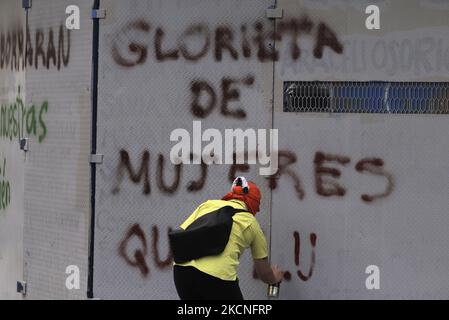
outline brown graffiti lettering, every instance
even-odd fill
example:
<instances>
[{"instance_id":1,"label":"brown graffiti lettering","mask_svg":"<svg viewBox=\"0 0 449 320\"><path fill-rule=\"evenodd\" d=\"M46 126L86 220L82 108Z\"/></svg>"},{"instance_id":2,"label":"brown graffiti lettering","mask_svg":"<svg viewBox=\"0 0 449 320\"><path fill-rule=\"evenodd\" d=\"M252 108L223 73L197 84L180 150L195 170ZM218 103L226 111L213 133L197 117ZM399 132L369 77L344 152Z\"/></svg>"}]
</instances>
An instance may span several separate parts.
<instances>
[{"instance_id":1,"label":"brown graffiti lettering","mask_svg":"<svg viewBox=\"0 0 449 320\"><path fill-rule=\"evenodd\" d=\"M334 50L336 53L341 54L343 51L343 45L339 41L335 33L324 23L320 23L318 26L318 32L316 44L314 48L313 53L316 58L322 58L323 50L325 46L327 46Z\"/></svg>"},{"instance_id":2,"label":"brown graffiti lettering","mask_svg":"<svg viewBox=\"0 0 449 320\"><path fill-rule=\"evenodd\" d=\"M297 270L297 274L299 278L303 281L308 281L312 277L315 266L316 260L316 256L315 249L316 245L317 237L315 233L310 233L309 237L311 245L311 260L309 268L307 275L305 275L301 270ZM299 268L300 264L300 257L301 249L300 236L299 232L295 231L293 232L294 246L294 260L295 266ZM284 278L286 281L290 281L292 277L291 271L284 271ZM255 268L253 265L253 279L259 279Z\"/></svg>"},{"instance_id":3,"label":"brown graffiti lettering","mask_svg":"<svg viewBox=\"0 0 449 320\"><path fill-rule=\"evenodd\" d=\"M336 196L340 198L344 197L347 191L346 187L342 186L337 180L342 174L339 168L326 166L326 162L334 162L340 165L345 166L351 162L350 158L346 156L326 153L321 151L317 151L314 158L313 167L315 178L314 190L318 195L326 197ZM150 154L148 150L144 150L140 159L133 165L128 152L122 148L119 153L119 160L116 173L116 183L112 190L112 194L117 194L126 172L131 182L135 184L143 183L143 195L150 195L151 190L150 175ZM304 200L306 192L299 175L293 165L298 162L296 154L288 150L280 150L278 154L279 160L277 173L267 177L268 187L272 190L276 189L280 179L284 176L288 176L293 181L293 188L299 200ZM183 164L172 165L160 152L157 157L157 162L155 166L156 182L158 188L163 194L172 195L179 190L183 174ZM362 158L355 166L356 171L360 173L366 172L387 178L387 184L383 192L375 194L361 194L361 201L368 203L387 197L392 193L394 186L393 175L384 169L384 161L379 158ZM196 192L204 189L207 184L208 166L201 158L198 179L186 181L185 189L189 192ZM230 165L227 175L229 183L234 180L238 172L247 173L252 167L246 163L236 164L236 154L233 154L234 164ZM27 113L26 121L28 133L37 130L33 125L34 109ZM165 180L166 171L173 172L173 176L170 185ZM165 168L166 162L170 165L170 169ZM194 159L192 152L189 158ZM200 156L195 155L197 160Z\"/></svg>"},{"instance_id":4,"label":"brown graffiti lettering","mask_svg":"<svg viewBox=\"0 0 449 320\"><path fill-rule=\"evenodd\" d=\"M1 47L2 51L1 58L2 56L2 60L6 66L8 65L11 58L10 59L11 45L11 35L8 33L6 36L6 45L5 42L5 37L2 33L2 43L3 45Z\"/></svg>"},{"instance_id":5,"label":"brown graffiti lettering","mask_svg":"<svg viewBox=\"0 0 449 320\"><path fill-rule=\"evenodd\" d=\"M163 154L159 154L158 161L158 172L159 172L157 180L157 184L160 190L165 193L172 194L176 191L179 185L180 181L182 166L181 164L175 165L174 164L175 171L174 169L175 173L174 179L171 185L167 186L164 181L164 162L165 162Z\"/></svg>"},{"instance_id":6,"label":"brown graffiti lettering","mask_svg":"<svg viewBox=\"0 0 449 320\"><path fill-rule=\"evenodd\" d=\"M187 191L192 192L198 191L202 189L204 187L207 177L207 173L208 165L206 164L201 160L201 164L200 168L201 174L200 178L198 180L194 181L193 180L189 182L187 187ZM190 158L193 160L194 156L191 152Z\"/></svg>"},{"instance_id":7,"label":"brown graffiti lettering","mask_svg":"<svg viewBox=\"0 0 449 320\"><path fill-rule=\"evenodd\" d=\"M364 158L357 163L355 167L358 172L362 172L366 171L372 174L382 176L387 179L387 185L384 192L374 195L361 194L361 199L366 202L372 202L379 199L386 197L390 195L393 189L393 179L391 174L383 170L384 162L381 158Z\"/></svg>"},{"instance_id":8,"label":"brown graffiti lettering","mask_svg":"<svg viewBox=\"0 0 449 320\"><path fill-rule=\"evenodd\" d=\"M153 48L157 62L184 59L191 62L196 62L210 54L217 63L226 60L237 61L241 59L256 59L260 62L279 61L279 52L275 48L275 41L285 41L290 47L291 58L295 60L299 59L301 50L298 40L305 35L315 37L315 43L313 53L316 58L321 59L325 46L340 55L343 51L343 46L336 34L327 24L320 22L315 24L308 16L280 21L276 31L272 22L259 20L249 26L246 22L238 26L220 24L213 27L207 25L203 22L195 23L188 26L178 35L167 35L178 42L172 44L170 49L163 49L163 42L167 34L163 26L156 26L154 33ZM137 43L136 34L143 32L144 36L150 35L150 23L143 20L137 20L126 25L115 38L119 40L121 34L126 34L127 42L117 40L113 44L111 50L114 61L119 65L125 67L133 67L145 63L148 53L148 48L151 43L151 39L143 39ZM195 43L198 39L204 44L194 53L189 48L197 48ZM126 50L131 57L125 57ZM125 46L121 51L119 46Z\"/></svg>"},{"instance_id":9,"label":"brown graffiti lettering","mask_svg":"<svg viewBox=\"0 0 449 320\"><path fill-rule=\"evenodd\" d=\"M123 178L123 172L126 168L131 181L136 184L139 183L143 179L143 194L149 194L151 190L150 186L149 177L149 165L150 155L149 151L145 150L142 156L141 165L139 170L136 174L131 163L128 152L122 149L120 152L120 160L117 171L118 183L116 187L114 187L112 193L115 194L119 192L119 185Z\"/></svg>"},{"instance_id":10,"label":"brown graffiti lettering","mask_svg":"<svg viewBox=\"0 0 449 320\"><path fill-rule=\"evenodd\" d=\"M49 69L50 65L50 59L54 60L53 61L53 66L56 66L57 61L56 52L53 42L53 30L50 30L49 33L49 37L47 47L47 59L46 68Z\"/></svg>"},{"instance_id":11,"label":"brown graffiti lettering","mask_svg":"<svg viewBox=\"0 0 449 320\"><path fill-rule=\"evenodd\" d=\"M147 244L145 232L141 229L140 225L136 223L129 228L124 237L120 242L118 251L120 256L125 259L126 262L129 266L138 268L143 277L148 277L150 273L150 269L147 263L146 258L148 254ZM165 259L161 259L159 249L159 230L157 225L153 225L151 229L152 237L152 254L154 263L157 269L162 270L166 269L172 265L173 259L171 250L168 250L167 255ZM134 251L134 259L130 259L127 253L128 242L134 237L137 237L141 244L141 248ZM169 226L167 229L167 241L168 239L168 232L173 229Z\"/></svg>"},{"instance_id":12,"label":"brown graffiti lettering","mask_svg":"<svg viewBox=\"0 0 449 320\"><path fill-rule=\"evenodd\" d=\"M304 281L308 281L312 276L315 264L315 251L316 241L317 237L315 233L311 233L310 236L310 242L312 247L311 252L311 261L309 269L307 276L303 274L301 270L297 270L297 274L300 279ZM298 267L300 264L300 237L299 233L296 231L294 232L295 250L295 263Z\"/></svg>"},{"instance_id":13,"label":"brown graffiti lettering","mask_svg":"<svg viewBox=\"0 0 449 320\"><path fill-rule=\"evenodd\" d=\"M237 119L241 119L246 118L246 112L241 108L236 109L234 110L230 110L228 105L230 101L239 101L240 97L240 91L236 88L232 86L242 83L247 86L251 86L254 82L254 76L247 76L241 80L239 79L223 78L221 84L222 93L221 114L228 117L232 117Z\"/></svg>"},{"instance_id":14,"label":"brown graffiti lettering","mask_svg":"<svg viewBox=\"0 0 449 320\"><path fill-rule=\"evenodd\" d=\"M138 224L133 224L127 232L124 239L120 242L119 249L119 255L124 258L128 265L133 267L137 267L140 271L143 277L147 277L150 271L145 261L145 257L147 254L147 244L145 235L143 231ZM129 240L133 237L137 237L140 241L142 245L142 249L135 250L134 255L134 260L130 259L127 253L127 247Z\"/></svg>"},{"instance_id":15,"label":"brown graffiti lettering","mask_svg":"<svg viewBox=\"0 0 449 320\"><path fill-rule=\"evenodd\" d=\"M31 39L31 36L29 28L27 28L26 31L26 43L25 56L25 60L23 64L23 68L22 69L27 65L33 66L33 47Z\"/></svg>"},{"instance_id":16,"label":"brown graffiti lettering","mask_svg":"<svg viewBox=\"0 0 449 320\"><path fill-rule=\"evenodd\" d=\"M171 265L173 261L173 258L171 250L168 250L168 252L167 256L165 260L161 260L158 247L159 235L158 227L154 224L152 227L152 246L154 261L156 265L159 269L163 269ZM167 234L172 230L169 226L167 232Z\"/></svg>"},{"instance_id":17,"label":"brown graffiti lettering","mask_svg":"<svg viewBox=\"0 0 449 320\"><path fill-rule=\"evenodd\" d=\"M21 27L17 27L6 31L0 30L0 69L24 70L27 65L34 66L37 70L41 64L46 70L56 66L59 71L62 65L67 66L69 62L70 52L70 30L67 30L67 38L65 39L64 33L65 28L60 24L58 34L58 41L57 46L54 38L55 33L53 29L49 28L47 33L43 28L38 28L32 33L27 26L26 31Z\"/></svg>"},{"instance_id":18,"label":"brown graffiti lettering","mask_svg":"<svg viewBox=\"0 0 449 320\"><path fill-rule=\"evenodd\" d=\"M36 43L35 62L35 69L39 68L38 67L38 57L41 56L42 56L42 64L45 65L46 63L46 59L45 52L43 49L44 34L42 30L41 29L37 29L36 32L35 37L36 35L35 43Z\"/></svg>"},{"instance_id":19,"label":"brown graffiti lettering","mask_svg":"<svg viewBox=\"0 0 449 320\"><path fill-rule=\"evenodd\" d=\"M245 24L244 23L241 27L241 34L242 40L241 44L242 54L245 58L250 58L251 56L251 48L250 43L248 39L247 30L247 25Z\"/></svg>"},{"instance_id":20,"label":"brown graffiti lettering","mask_svg":"<svg viewBox=\"0 0 449 320\"><path fill-rule=\"evenodd\" d=\"M200 59L206 55L209 49L210 45L210 38L209 31L207 26L202 24L194 24L186 29L181 38L181 42L179 48L182 55L186 60L191 61L196 61ZM196 35L204 37L204 44L201 50L196 53L191 53L188 48L187 39L195 36Z\"/></svg>"},{"instance_id":21,"label":"brown graffiti lettering","mask_svg":"<svg viewBox=\"0 0 449 320\"><path fill-rule=\"evenodd\" d=\"M242 84L245 86L250 87L253 85L255 80L253 75L248 75L239 79L224 77L221 81L220 93L218 93L211 84L204 80L196 80L192 82L190 87L192 95L191 111L194 116L201 118L205 118L212 112L216 105L217 101L217 97L221 92L221 114L227 117L242 119L246 118L246 112L241 107L231 110L229 106L230 102L236 102L240 100L240 90L238 86ZM203 104L199 103L203 99ZM207 95L207 99L203 98Z\"/></svg>"},{"instance_id":22,"label":"brown graffiti lettering","mask_svg":"<svg viewBox=\"0 0 449 320\"><path fill-rule=\"evenodd\" d=\"M297 60L300 56L300 48L298 44L297 40L301 34L310 34L313 26L313 22L307 17L304 17L299 20L297 19L292 19L285 21L279 21L278 31L281 34L290 34L292 38L291 45L291 56L293 60Z\"/></svg>"},{"instance_id":23,"label":"brown graffiti lettering","mask_svg":"<svg viewBox=\"0 0 449 320\"><path fill-rule=\"evenodd\" d=\"M322 166L326 162L336 162L342 165L347 165L350 161L350 157L328 154L321 152L316 152L314 161L315 167L315 185L317 194L327 197L334 196L344 196L347 190L335 181L329 179L325 179L326 176L330 176L334 178L337 178L341 176L341 171L335 168L328 167Z\"/></svg>"},{"instance_id":24,"label":"brown graffiti lettering","mask_svg":"<svg viewBox=\"0 0 449 320\"><path fill-rule=\"evenodd\" d=\"M25 64L24 55L24 33L19 31L17 31L18 37L18 43L17 41L18 49L18 56L17 63L15 66L17 71L18 69L19 71L19 62L22 61L22 66L26 65Z\"/></svg>"},{"instance_id":25,"label":"brown graffiti lettering","mask_svg":"<svg viewBox=\"0 0 449 320\"><path fill-rule=\"evenodd\" d=\"M278 171L276 174L269 177L268 181L270 189L276 189L277 185L277 180L284 174L289 176L293 181L294 188L297 194L298 198L302 200L305 196L305 192L302 186L301 180L300 179L295 172L295 171L288 167L297 162L297 158L295 154L289 151L284 150L280 150L278 153L279 158Z\"/></svg>"},{"instance_id":26,"label":"brown graffiti lettering","mask_svg":"<svg viewBox=\"0 0 449 320\"><path fill-rule=\"evenodd\" d=\"M279 58L279 52L275 49L273 44L275 40L281 40L281 35L273 30L265 31L264 24L260 22L256 22L254 27L257 32L256 36L254 37L254 41L257 45L258 50L257 51L257 56L260 62L273 61L277 61ZM270 48L267 48L267 41L269 41Z\"/></svg>"},{"instance_id":27,"label":"brown graffiti lettering","mask_svg":"<svg viewBox=\"0 0 449 320\"><path fill-rule=\"evenodd\" d=\"M11 70L13 70L13 68L18 69L18 61L16 53L17 35L17 31L15 30L13 30L12 35L12 40L11 51L12 57L11 66Z\"/></svg>"},{"instance_id":28,"label":"brown graffiti lettering","mask_svg":"<svg viewBox=\"0 0 449 320\"><path fill-rule=\"evenodd\" d=\"M164 32L161 28L157 28L156 30L155 39L155 45L156 59L159 61L173 60L177 60L178 58L178 50L176 49L170 49L163 52L162 45L163 38L165 33Z\"/></svg>"},{"instance_id":29,"label":"brown graffiti lettering","mask_svg":"<svg viewBox=\"0 0 449 320\"><path fill-rule=\"evenodd\" d=\"M64 66L68 66L70 55L70 46L71 45L70 38L70 30L67 30L67 49L65 53L64 52L65 43L64 36L63 27L61 24L59 28L58 45L58 70L60 70L61 64L61 60Z\"/></svg>"},{"instance_id":30,"label":"brown graffiti lettering","mask_svg":"<svg viewBox=\"0 0 449 320\"><path fill-rule=\"evenodd\" d=\"M125 67L131 67L137 65L142 64L146 61L147 57L147 46L139 43L131 42L128 46L129 52L136 56L136 60L130 60L125 58L121 55L116 42L113 43L112 50L112 56L115 62L119 65ZM150 29L150 25L146 22L142 20L138 20L133 22L132 22L125 27L124 31L128 32L132 30L137 30L143 32L148 33Z\"/></svg>"},{"instance_id":31,"label":"brown graffiti lettering","mask_svg":"<svg viewBox=\"0 0 449 320\"><path fill-rule=\"evenodd\" d=\"M215 34L215 57L216 61L221 61L222 59L223 50L227 50L232 58L237 61L238 57L238 54L236 50L232 45L233 37L234 39L233 32L229 27L225 26L221 26L216 29Z\"/></svg>"},{"instance_id":32,"label":"brown graffiti lettering","mask_svg":"<svg viewBox=\"0 0 449 320\"><path fill-rule=\"evenodd\" d=\"M215 106L216 102L216 95L214 90L211 85L210 85L205 81L196 80L191 83L191 92L193 97L191 105L191 111L193 115L199 118L204 118L208 116L211 112ZM200 104L201 96L204 94L208 95L208 102L205 106Z\"/></svg>"}]
</instances>

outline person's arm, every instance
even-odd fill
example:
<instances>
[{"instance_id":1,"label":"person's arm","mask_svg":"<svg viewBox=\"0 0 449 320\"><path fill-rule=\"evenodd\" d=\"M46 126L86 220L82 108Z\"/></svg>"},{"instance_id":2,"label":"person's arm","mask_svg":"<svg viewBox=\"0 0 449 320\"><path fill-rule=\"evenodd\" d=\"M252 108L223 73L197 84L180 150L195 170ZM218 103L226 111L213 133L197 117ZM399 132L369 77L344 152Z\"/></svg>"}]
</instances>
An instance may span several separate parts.
<instances>
[{"instance_id":1,"label":"person's arm","mask_svg":"<svg viewBox=\"0 0 449 320\"><path fill-rule=\"evenodd\" d=\"M255 267L257 274L262 281L268 284L274 284L282 281L283 277L283 273L277 266L271 267L268 261L268 252L267 243L264 235L257 221L254 221L246 231L245 229L245 235L247 235L251 242L251 249Z\"/></svg>"},{"instance_id":2,"label":"person's arm","mask_svg":"<svg viewBox=\"0 0 449 320\"><path fill-rule=\"evenodd\" d=\"M276 266L272 267L268 262L268 261L267 257L263 259L254 259L254 263L256 271L257 274L262 281L268 284L275 284L281 282L283 278L283 272Z\"/></svg>"}]
</instances>

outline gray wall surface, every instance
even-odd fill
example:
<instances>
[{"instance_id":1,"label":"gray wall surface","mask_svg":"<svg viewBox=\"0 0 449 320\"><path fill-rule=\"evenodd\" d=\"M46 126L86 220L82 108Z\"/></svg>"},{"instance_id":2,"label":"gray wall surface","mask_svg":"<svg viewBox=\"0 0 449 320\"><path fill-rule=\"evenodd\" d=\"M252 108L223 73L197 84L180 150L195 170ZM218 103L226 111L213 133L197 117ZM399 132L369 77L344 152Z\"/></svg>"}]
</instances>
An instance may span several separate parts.
<instances>
[{"instance_id":1,"label":"gray wall surface","mask_svg":"<svg viewBox=\"0 0 449 320\"><path fill-rule=\"evenodd\" d=\"M97 141L97 152L105 157L96 170L93 283L94 297L102 299L178 299L172 279L172 259L168 246L167 231L179 225L203 201L225 195L235 174L244 174L260 186L264 197L258 218L270 244L272 261L289 272L281 287L280 299L387 299L448 298L449 236L447 159L449 155L447 114L405 114L301 113L284 111L284 81L360 81L449 82L449 4L441 0L376 1L381 13L381 30L367 30L365 26L367 1L345 0L298 1L278 0L276 6L283 9L283 18L267 19L266 10L275 3L269 0L163 0L101 0L100 5L107 17L100 19ZM75 1L81 11L81 29L69 31L64 27L66 1L35 0L28 14L29 39L33 52L24 53L26 27L25 12L15 1L0 1L1 68L0 81L0 103L5 109L24 104L25 122L7 120L13 128L0 130L0 184L10 182L8 203L0 207L0 298L22 298L14 291L17 279L28 282L28 299L86 298L88 267L91 187L88 155L90 151L92 72L92 1ZM279 129L280 171L273 178L259 175L259 164L231 165L172 164L170 134L179 127L192 133L193 121L201 121L202 131L213 127L224 134L224 129ZM246 299L266 299L266 285L254 277L250 252L244 253L239 270L240 285ZM71 264L80 267L81 289L67 291L65 268ZM365 285L369 265L376 265L380 272L380 290L368 290ZM29 137L29 152L19 150L18 139ZM447 106L448 90L436 98L442 107Z\"/></svg>"}]
</instances>

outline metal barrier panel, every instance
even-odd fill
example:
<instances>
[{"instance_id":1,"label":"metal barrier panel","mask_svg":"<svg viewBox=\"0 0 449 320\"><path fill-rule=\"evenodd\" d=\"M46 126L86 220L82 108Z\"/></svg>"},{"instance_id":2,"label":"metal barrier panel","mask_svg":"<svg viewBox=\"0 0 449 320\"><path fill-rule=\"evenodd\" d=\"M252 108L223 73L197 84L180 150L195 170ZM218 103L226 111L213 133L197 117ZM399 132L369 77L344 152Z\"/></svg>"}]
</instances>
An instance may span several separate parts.
<instances>
[{"instance_id":1,"label":"metal barrier panel","mask_svg":"<svg viewBox=\"0 0 449 320\"><path fill-rule=\"evenodd\" d=\"M24 168L25 160L24 153L19 148L19 138L25 133L26 127L18 115L20 107L20 101L25 101L24 86L25 74L23 60L23 51L18 42L23 44L25 23L25 15L20 2L12 0L0 1L0 299L21 299L21 294L16 292L16 281L23 279L23 218Z\"/></svg>"},{"instance_id":2,"label":"metal barrier panel","mask_svg":"<svg viewBox=\"0 0 449 320\"><path fill-rule=\"evenodd\" d=\"M381 11L381 30L366 30L364 9L371 3L364 1L296 1L280 0L277 5L285 10L283 19L277 20L276 28L289 30L293 24L302 26L297 49L284 37L276 43L280 57L276 63L274 127L279 129L281 161L287 164L279 180L279 188L273 191L272 240L274 259L289 271L289 281L284 282L280 297L286 299L348 299L447 298L449 286L446 271L449 267L449 255L447 250L449 218L447 214L448 157L447 88L449 66L446 54L449 48L448 3L435 1L381 1L376 3Z\"/></svg>"},{"instance_id":3,"label":"metal barrier panel","mask_svg":"<svg viewBox=\"0 0 449 320\"><path fill-rule=\"evenodd\" d=\"M97 168L94 275L94 296L100 298L177 299L172 272L172 258L169 253L167 231L180 225L200 203L208 199L218 199L229 191L234 175L243 173L260 186L263 194L262 212L258 216L263 229L269 234L269 204L270 194L267 182L260 176L256 165L246 166L185 164L175 165L170 162L170 150L176 144L170 140L170 134L177 128L187 129L192 139L199 139L197 133L193 132L193 121L201 121L202 132L209 128L217 128L224 137L224 129L243 128L264 129L271 128L272 71L273 63L268 58L270 41L265 41L272 31L273 22L266 18L265 11L272 2L263 0L227 1L101 1L101 8L106 10L106 18L100 21L99 90L97 152L104 155L103 163ZM249 299L266 297L266 286L254 279L251 255L248 251L242 258L239 270L240 283L244 296ZM200 153L193 149L195 160Z\"/></svg>"},{"instance_id":4,"label":"metal barrier panel","mask_svg":"<svg viewBox=\"0 0 449 320\"><path fill-rule=\"evenodd\" d=\"M91 100L92 21L90 16L93 0L75 1L80 10L80 30L70 30L66 29L66 7L72 4L72 1L32 0L32 6L29 10L29 46L27 50L26 99L26 108L32 108L27 116L28 126L33 129L29 133L29 150L26 154L25 183L24 276L28 286L27 297L33 299L79 299L86 298L88 249L90 177L88 157L90 144ZM66 287L66 268L71 265L78 266L80 278L80 288L71 290Z\"/></svg>"},{"instance_id":5,"label":"metal barrier panel","mask_svg":"<svg viewBox=\"0 0 449 320\"><path fill-rule=\"evenodd\" d=\"M91 0L79 1L82 29L69 32L64 25L67 1L34 0L28 14L28 30L20 1L1 1L0 9L0 297L21 298L14 290L17 279L28 282L27 298L85 298L87 292L90 180L88 157L91 125L97 126L97 158L94 241L93 290L95 298L177 299L166 232L177 226L203 201L225 195L235 175L243 174L262 187L263 201L258 218L272 247L272 261L288 271L280 290L282 299L448 298L449 281L446 274L449 266L447 201L448 170L447 87L449 70L448 3L443 1L400 0L375 2L381 9L381 30L366 30L365 25L367 1L345 0L240 0L101 1L99 57L98 122L91 124L91 77L92 43ZM223 165L173 164L169 156L176 142L169 137L177 129L185 129L191 142L189 151L196 162L202 150L196 146L206 129L216 129L223 138L227 129L279 129L279 173L265 180L256 164ZM266 298L266 287L254 277L250 252L242 256L239 274L242 291L246 299ZM69 264L80 268L81 289L68 291L65 285ZM27 152L19 150L19 139L28 137ZM265 11L275 2L280 11Z\"/></svg>"}]
</instances>

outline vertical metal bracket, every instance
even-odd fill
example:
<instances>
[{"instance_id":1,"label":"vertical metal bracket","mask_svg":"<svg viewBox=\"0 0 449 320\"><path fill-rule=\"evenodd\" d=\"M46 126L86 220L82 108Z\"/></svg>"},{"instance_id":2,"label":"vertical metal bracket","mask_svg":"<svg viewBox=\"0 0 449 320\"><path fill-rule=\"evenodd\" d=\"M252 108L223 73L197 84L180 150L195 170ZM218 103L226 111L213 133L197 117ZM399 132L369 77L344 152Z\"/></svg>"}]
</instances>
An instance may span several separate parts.
<instances>
[{"instance_id":1,"label":"vertical metal bracket","mask_svg":"<svg viewBox=\"0 0 449 320\"><path fill-rule=\"evenodd\" d=\"M18 293L22 293L22 295L26 295L27 287L27 285L25 281L17 281L17 291Z\"/></svg>"},{"instance_id":2,"label":"vertical metal bracket","mask_svg":"<svg viewBox=\"0 0 449 320\"><path fill-rule=\"evenodd\" d=\"M266 17L269 19L282 19L283 15L283 9L278 7L271 7L267 9L266 10Z\"/></svg>"},{"instance_id":3,"label":"vertical metal bracket","mask_svg":"<svg viewBox=\"0 0 449 320\"><path fill-rule=\"evenodd\" d=\"M31 8L32 4L32 0L22 0L22 8L27 9Z\"/></svg>"},{"instance_id":4,"label":"vertical metal bracket","mask_svg":"<svg viewBox=\"0 0 449 320\"><path fill-rule=\"evenodd\" d=\"M91 13L91 18L94 19L102 19L106 18L106 10L104 9L93 9Z\"/></svg>"},{"instance_id":5,"label":"vertical metal bracket","mask_svg":"<svg viewBox=\"0 0 449 320\"><path fill-rule=\"evenodd\" d=\"M90 154L89 157L89 163L96 164L102 164L103 162L103 154Z\"/></svg>"}]
</instances>

